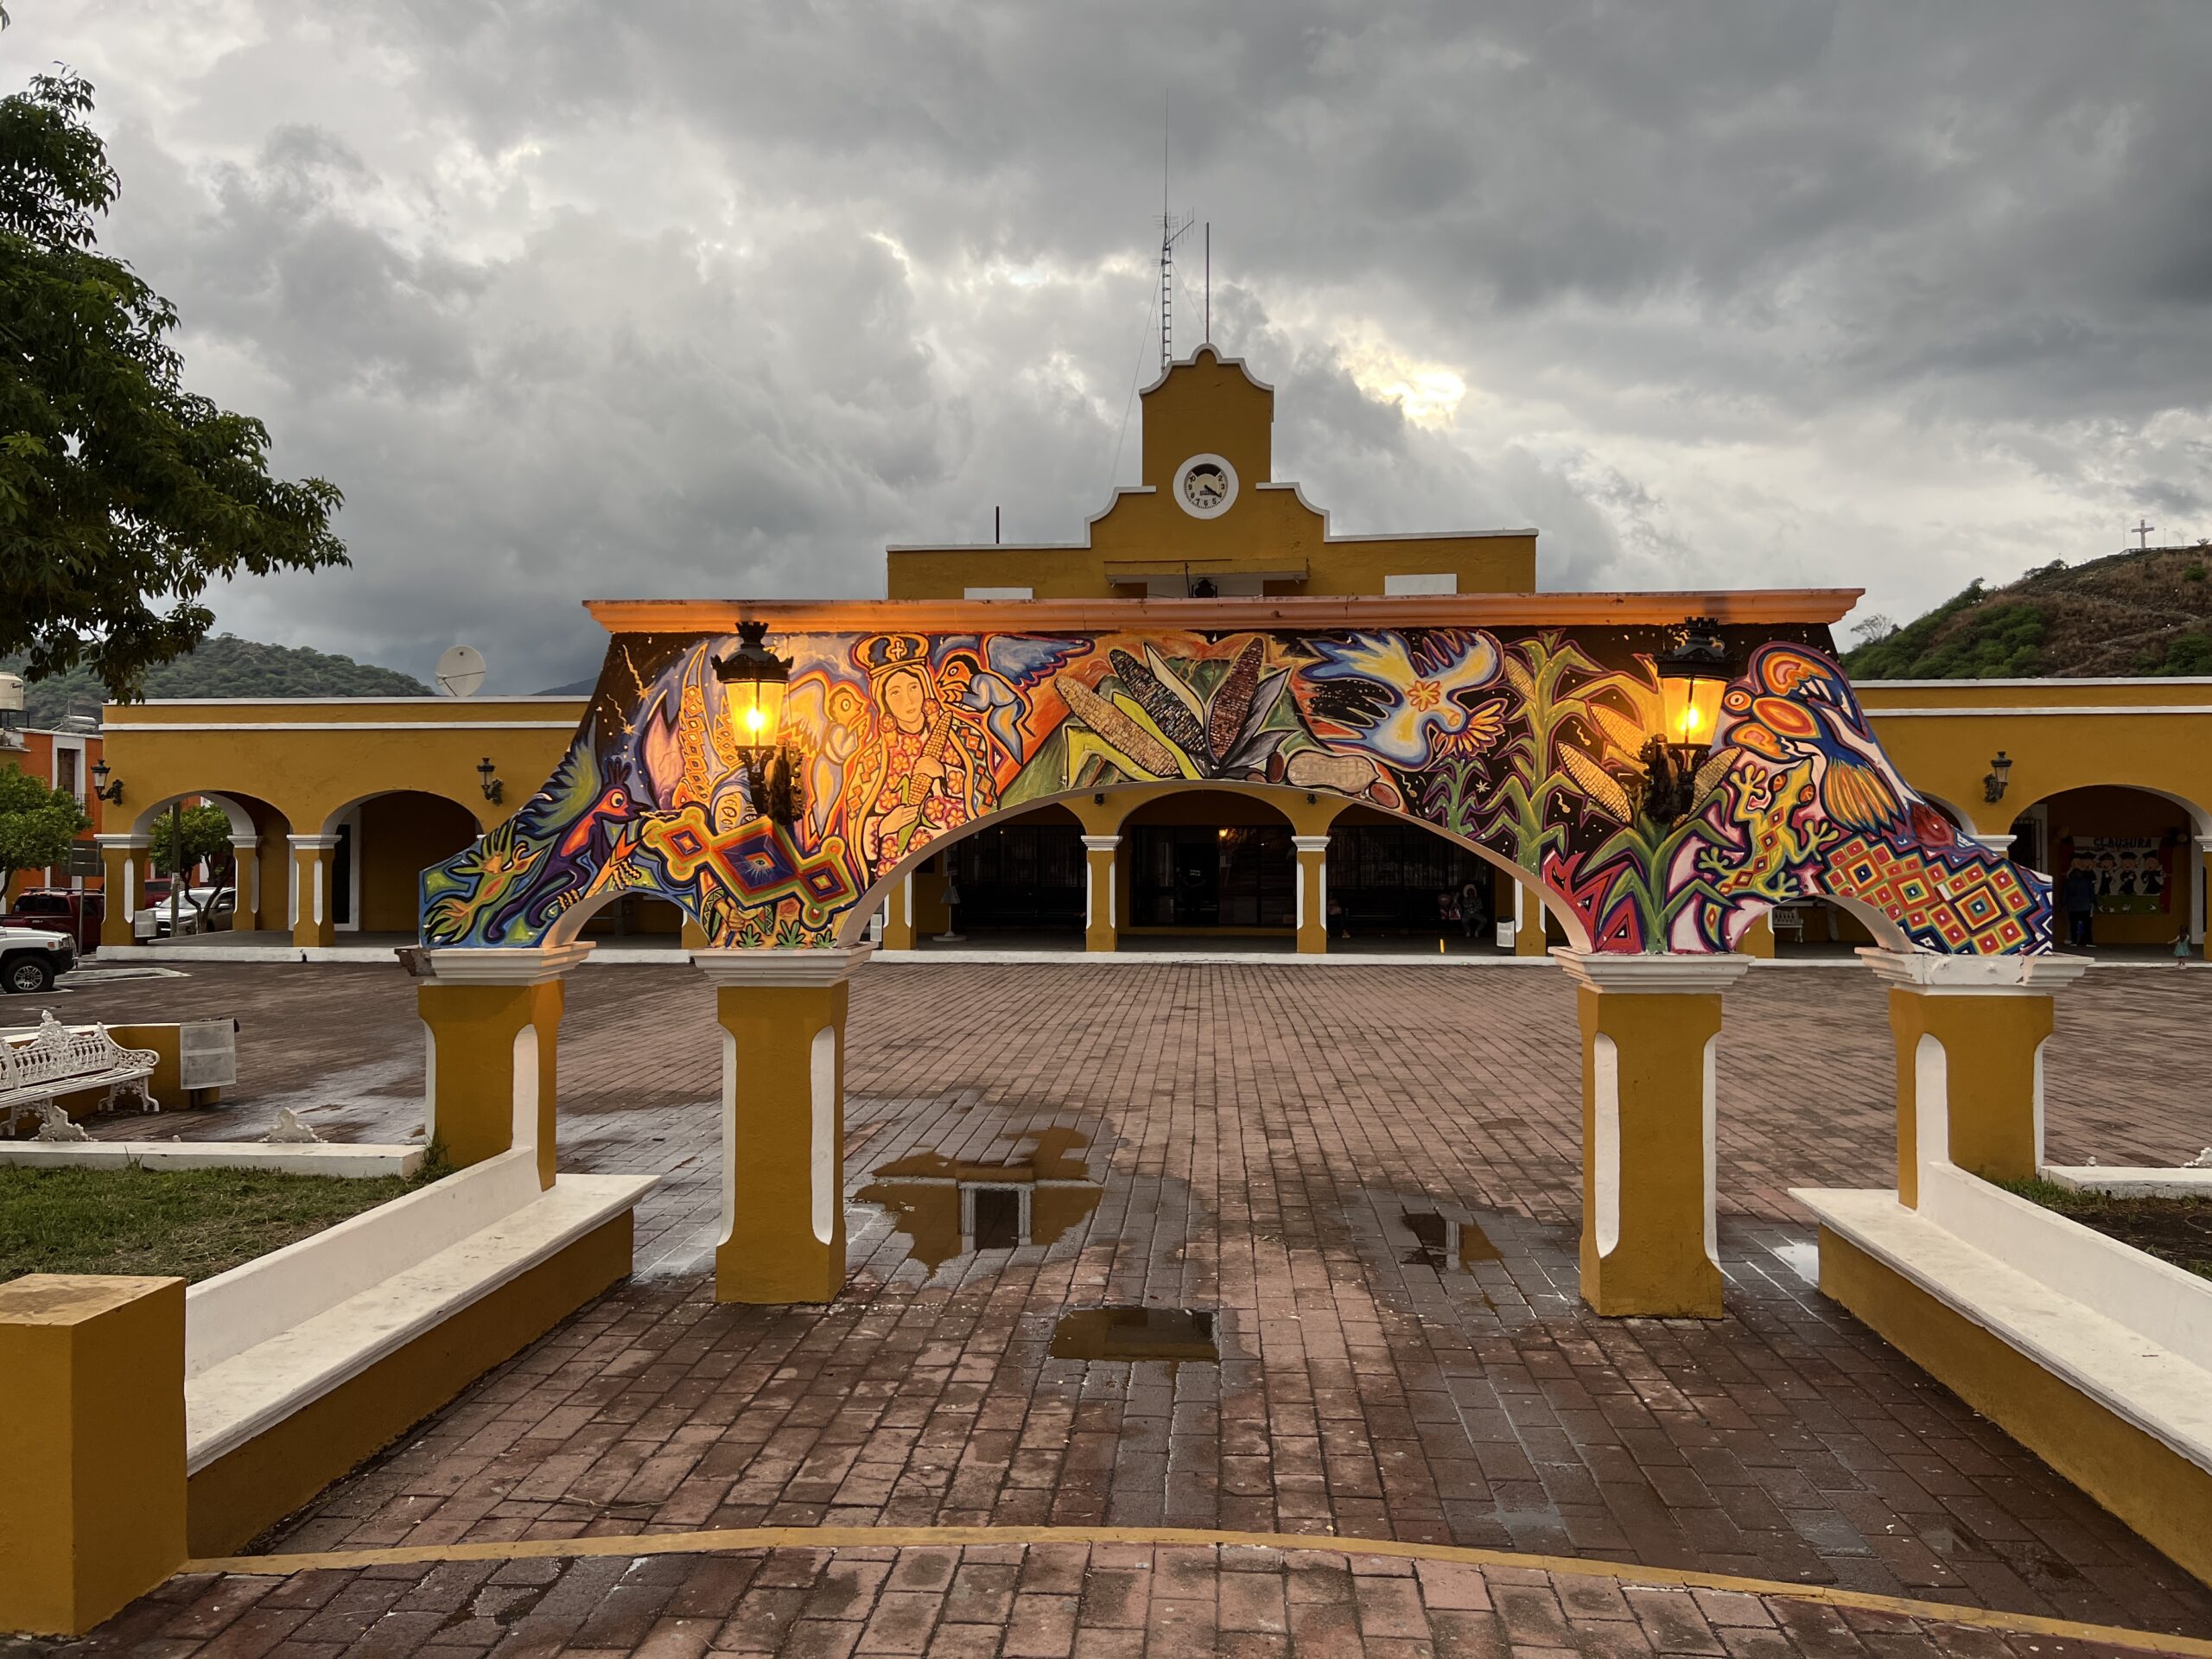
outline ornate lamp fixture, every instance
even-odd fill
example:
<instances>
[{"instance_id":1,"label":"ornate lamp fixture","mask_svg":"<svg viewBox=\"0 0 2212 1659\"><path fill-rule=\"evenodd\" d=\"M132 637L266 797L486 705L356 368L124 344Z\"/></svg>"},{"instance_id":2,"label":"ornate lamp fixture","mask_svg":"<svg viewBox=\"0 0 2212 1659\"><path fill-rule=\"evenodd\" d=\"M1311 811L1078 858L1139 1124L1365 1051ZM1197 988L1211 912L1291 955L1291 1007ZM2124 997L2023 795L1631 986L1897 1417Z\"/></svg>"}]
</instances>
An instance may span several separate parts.
<instances>
[{"instance_id":1,"label":"ornate lamp fixture","mask_svg":"<svg viewBox=\"0 0 2212 1659\"><path fill-rule=\"evenodd\" d=\"M791 663L770 652L765 643L766 623L744 620L739 624L740 646L728 657L711 659L715 675L725 689L725 705L738 740L750 797L756 812L786 828L796 823L800 813L799 790L793 758L779 737L783 707Z\"/></svg>"},{"instance_id":2,"label":"ornate lamp fixture","mask_svg":"<svg viewBox=\"0 0 2212 1659\"><path fill-rule=\"evenodd\" d=\"M1989 763L1991 770L1983 779L1986 802L1994 803L2003 798L2009 784L2009 774L2012 764L2006 753L2000 749Z\"/></svg>"},{"instance_id":3,"label":"ornate lamp fixture","mask_svg":"<svg viewBox=\"0 0 2212 1659\"><path fill-rule=\"evenodd\" d=\"M111 769L104 758L94 762L90 771L95 798L111 804L121 804L124 785L120 779L111 780Z\"/></svg>"},{"instance_id":4,"label":"ornate lamp fixture","mask_svg":"<svg viewBox=\"0 0 2212 1659\"><path fill-rule=\"evenodd\" d=\"M1656 821L1678 822L1692 807L1695 776L1709 756L1717 728L1720 698L1731 671L1730 658L1713 618L1691 618L1682 625L1681 644L1655 660L1662 693L1662 729L1649 739L1640 755L1647 773L1643 810Z\"/></svg>"},{"instance_id":5,"label":"ornate lamp fixture","mask_svg":"<svg viewBox=\"0 0 2212 1659\"><path fill-rule=\"evenodd\" d=\"M503 804L503 782L497 778L495 764L488 756L480 761L476 770L484 798L487 802L496 804Z\"/></svg>"}]
</instances>

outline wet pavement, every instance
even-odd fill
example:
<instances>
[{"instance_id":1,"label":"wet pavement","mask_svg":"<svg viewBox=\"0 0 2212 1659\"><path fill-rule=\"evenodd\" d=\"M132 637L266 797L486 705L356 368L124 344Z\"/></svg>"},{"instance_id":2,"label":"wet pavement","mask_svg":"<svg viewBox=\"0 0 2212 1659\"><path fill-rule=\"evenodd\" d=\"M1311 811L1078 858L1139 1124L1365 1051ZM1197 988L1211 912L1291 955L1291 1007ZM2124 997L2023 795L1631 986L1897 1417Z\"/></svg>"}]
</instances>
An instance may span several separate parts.
<instances>
[{"instance_id":1,"label":"wet pavement","mask_svg":"<svg viewBox=\"0 0 2212 1659\"><path fill-rule=\"evenodd\" d=\"M1588 1557L2212 1636L2212 1596L1818 1294L1790 1185L1887 1185L1894 1162L1890 1047L1880 989L1853 969L1760 971L1729 994L1720 1062L1719 1234L1731 1313L1721 1322L1597 1320L1576 1299L1580 1088L1572 995L1548 970L1135 963L996 966L872 965L855 983L847 1072L849 1286L829 1308L720 1307L695 1271L713 1235L720 1038L704 982L662 968L589 969L572 982L561 1054L563 1166L669 1172L641 1225L640 1277L585 1310L287 1525L267 1546L285 1551L464 1544L756 1526L1167 1526L1408 1541ZM99 987L72 997L65 1017L162 1017L150 1004L241 1015L245 1100L163 1122L191 1135L253 1124L281 1095L327 1129L401 1140L419 1121L420 1040L409 984L393 970L222 967L190 978ZM2062 996L2046 1091L2054 1160L2177 1161L2207 1141L2212 976L2115 970ZM1058 1338L1070 1315L1116 1307L1204 1315L1217 1360L1080 1357ZM1781 1651L1716 1625L1670 1648L1634 1621L1558 1643L1584 1650ZM389 1580L455 1613L490 1580ZM1904 1634L1840 1629L1823 1652L1880 1649ZM690 1580L664 1563L646 1575L665 1608ZM1399 1634L1448 1649L1424 1603ZM1357 1615L1345 1651L1389 1639ZM564 1565L613 1597L629 1582ZM1212 1606L1227 1607L1228 1563L1216 1562Z\"/></svg>"}]
</instances>

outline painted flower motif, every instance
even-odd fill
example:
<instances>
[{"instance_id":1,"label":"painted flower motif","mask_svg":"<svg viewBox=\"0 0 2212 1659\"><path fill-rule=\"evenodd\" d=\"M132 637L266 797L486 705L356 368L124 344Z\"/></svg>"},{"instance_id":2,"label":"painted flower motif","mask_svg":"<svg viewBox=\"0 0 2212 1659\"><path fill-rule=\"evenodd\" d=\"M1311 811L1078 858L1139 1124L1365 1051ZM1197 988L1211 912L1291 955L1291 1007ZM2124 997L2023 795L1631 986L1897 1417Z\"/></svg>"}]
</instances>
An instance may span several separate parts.
<instances>
[{"instance_id":1,"label":"painted flower motif","mask_svg":"<svg viewBox=\"0 0 2212 1659\"><path fill-rule=\"evenodd\" d=\"M1304 679L1316 686L1313 710L1344 730L1344 741L1404 769L1427 764L1433 748L1459 746L1471 732L1493 727L1466 699L1495 682L1501 671L1501 652L1491 635L1473 630L1442 630L1425 634L1417 648L1400 633L1358 633L1342 639L1316 639L1313 646L1321 661L1304 671Z\"/></svg>"}]
</instances>

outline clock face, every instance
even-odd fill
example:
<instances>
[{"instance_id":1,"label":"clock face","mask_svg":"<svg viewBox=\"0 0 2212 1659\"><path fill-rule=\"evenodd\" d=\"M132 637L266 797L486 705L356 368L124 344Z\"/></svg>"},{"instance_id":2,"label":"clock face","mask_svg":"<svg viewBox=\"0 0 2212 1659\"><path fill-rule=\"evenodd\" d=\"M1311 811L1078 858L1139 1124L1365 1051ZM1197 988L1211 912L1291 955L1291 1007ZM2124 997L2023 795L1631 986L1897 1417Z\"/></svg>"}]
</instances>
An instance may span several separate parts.
<instances>
[{"instance_id":1,"label":"clock face","mask_svg":"<svg viewBox=\"0 0 2212 1659\"><path fill-rule=\"evenodd\" d=\"M1178 468L1172 490L1177 503L1185 512L1198 518L1214 518L1226 512L1234 502L1237 491L1237 476L1232 466L1218 454L1203 454L1191 457Z\"/></svg>"}]
</instances>

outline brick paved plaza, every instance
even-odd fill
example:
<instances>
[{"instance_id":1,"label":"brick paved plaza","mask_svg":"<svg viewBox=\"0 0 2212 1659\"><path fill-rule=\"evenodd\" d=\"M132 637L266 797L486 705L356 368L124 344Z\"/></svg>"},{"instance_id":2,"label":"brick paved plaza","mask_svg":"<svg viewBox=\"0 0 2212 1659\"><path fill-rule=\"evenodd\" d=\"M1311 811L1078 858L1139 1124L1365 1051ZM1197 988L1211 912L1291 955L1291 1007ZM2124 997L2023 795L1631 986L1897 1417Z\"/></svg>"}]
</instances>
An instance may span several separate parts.
<instances>
[{"instance_id":1,"label":"brick paved plaza","mask_svg":"<svg viewBox=\"0 0 2212 1659\"><path fill-rule=\"evenodd\" d=\"M1893 1175L1891 1052L1881 992L1856 968L1761 969L1729 995L1720 1063L1720 1233L1731 1316L1718 1323L1597 1320L1575 1299L1580 1086L1570 988L1549 968L962 963L872 964L855 982L847 1090L851 1282L830 1308L720 1307L699 1271L714 1235L720 1040L705 983L681 968L588 969L572 982L560 1056L564 1167L669 1172L640 1215L639 1276L577 1315L262 1543L277 1552L416 1548L757 1526L1176 1527L1403 1541L1591 1558L2212 1637L2212 1596L1813 1290L1809 1230L1783 1191L1791 1185L1888 1185ZM1331 1555L1007 1542L966 1551L855 1549L391 1565L179 1582L126 1613L99 1640L167 1654L492 1648L1051 1653L1208 1650L1344 1651L1817 1652L2058 1651L2066 1644L1840 1608L1504 1569ZM237 1014L245 1086L232 1108L102 1125L105 1135L246 1135L289 1103L335 1139L404 1139L419 1126L422 1047L410 983L393 969L222 966L87 986L65 999L67 1018ZM2047 1078L2050 1152L2059 1161L2177 1162L2211 1140L2212 974L2112 968L2063 996ZM945 1190L909 1179L934 1155L1061 1173L1049 1243L963 1252ZM1110 1302L1211 1312L1220 1363L1097 1362L1052 1355L1061 1314Z\"/></svg>"}]
</instances>

